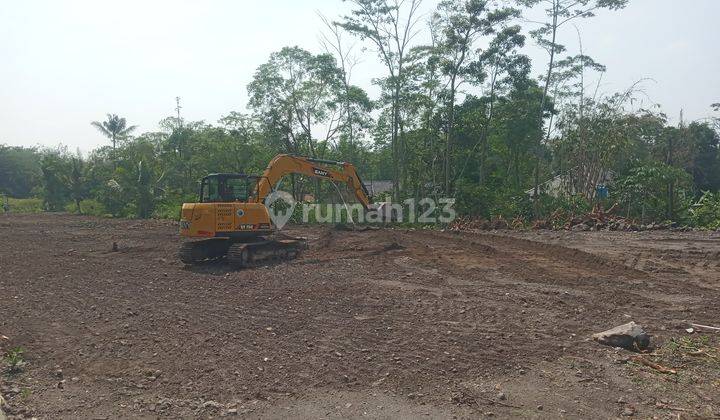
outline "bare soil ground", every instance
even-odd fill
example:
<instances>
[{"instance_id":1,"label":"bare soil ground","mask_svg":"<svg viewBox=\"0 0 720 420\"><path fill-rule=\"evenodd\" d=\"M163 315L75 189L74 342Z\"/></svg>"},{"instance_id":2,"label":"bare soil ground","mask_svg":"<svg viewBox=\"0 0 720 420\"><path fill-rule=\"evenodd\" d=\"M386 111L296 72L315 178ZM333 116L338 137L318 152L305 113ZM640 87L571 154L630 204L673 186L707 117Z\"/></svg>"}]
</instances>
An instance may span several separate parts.
<instances>
[{"instance_id":1,"label":"bare soil ground","mask_svg":"<svg viewBox=\"0 0 720 420\"><path fill-rule=\"evenodd\" d=\"M25 365L16 373L7 372L10 362L6 357L0 387L7 416L48 418L207 417L221 416L334 418L503 417L577 418L630 416L667 418L720 417L720 333L687 330L689 322L720 326L720 234L653 232L466 232L412 231L387 229L349 232L326 227L295 227L290 233L309 237L311 247L297 261L235 272L221 263L190 268L177 262L178 230L172 222L97 219L88 217L43 214L37 215L0 215L0 336L2 353L22 346ZM632 320L652 334L656 350L641 357L678 373L665 373L638 362L634 353L593 343L589 335Z\"/></svg>"}]
</instances>

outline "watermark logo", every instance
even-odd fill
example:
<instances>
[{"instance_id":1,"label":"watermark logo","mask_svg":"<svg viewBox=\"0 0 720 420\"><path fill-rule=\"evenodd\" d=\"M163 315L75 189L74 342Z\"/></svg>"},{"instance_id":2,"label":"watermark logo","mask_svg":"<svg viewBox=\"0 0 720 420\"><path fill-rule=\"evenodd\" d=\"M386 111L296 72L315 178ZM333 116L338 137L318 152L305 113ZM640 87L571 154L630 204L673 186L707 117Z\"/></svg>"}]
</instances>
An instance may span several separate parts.
<instances>
[{"instance_id":1,"label":"watermark logo","mask_svg":"<svg viewBox=\"0 0 720 420\"><path fill-rule=\"evenodd\" d=\"M291 217L297 204L293 197L290 193L284 191L276 190L269 194L266 198L264 203L268 211L272 221L278 229L282 229L287 223Z\"/></svg>"},{"instance_id":2,"label":"watermark logo","mask_svg":"<svg viewBox=\"0 0 720 420\"><path fill-rule=\"evenodd\" d=\"M273 222L278 229L282 229L291 218L298 204L300 204L302 212L300 216L302 223L362 223L379 224L391 222L400 223L439 224L449 224L456 218L456 212L454 208L455 198L441 198L437 200L425 198L419 200L409 199L399 203L384 202L372 205L370 209L365 209L360 203L344 204L297 203L289 193L282 191L274 191L264 201Z\"/></svg>"}]
</instances>

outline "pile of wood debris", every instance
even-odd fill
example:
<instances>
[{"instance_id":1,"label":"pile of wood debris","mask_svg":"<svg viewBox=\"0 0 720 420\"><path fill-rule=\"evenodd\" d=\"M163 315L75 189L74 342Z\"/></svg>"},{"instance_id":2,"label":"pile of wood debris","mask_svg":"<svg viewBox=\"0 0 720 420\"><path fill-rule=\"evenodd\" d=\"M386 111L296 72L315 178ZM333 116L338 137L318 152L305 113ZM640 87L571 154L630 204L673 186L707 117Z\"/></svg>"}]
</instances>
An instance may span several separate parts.
<instances>
[{"instance_id":1,"label":"pile of wood debris","mask_svg":"<svg viewBox=\"0 0 720 420\"><path fill-rule=\"evenodd\" d=\"M589 213L581 215L568 214L565 210L558 210L554 212L547 218L528 223L523 218L519 217L509 221L501 217L494 218L490 220L480 218L464 217L456 219L450 226L450 230L497 230L530 228L536 230L561 230L584 231L637 231L660 230L671 230L680 231L689 230L689 228L679 228L675 222L643 224L634 219L624 217L613 214L618 208L617 203L606 211L598 204Z\"/></svg>"},{"instance_id":2,"label":"pile of wood debris","mask_svg":"<svg viewBox=\"0 0 720 420\"><path fill-rule=\"evenodd\" d=\"M634 219L624 217L613 214L619 205L615 204L610 209L605 210L597 203L592 211L584 215L569 217L562 227L563 229L577 231L598 231L602 230L617 231L635 231L658 230L666 230L673 229L678 226L674 223L657 223L643 224Z\"/></svg>"}]
</instances>

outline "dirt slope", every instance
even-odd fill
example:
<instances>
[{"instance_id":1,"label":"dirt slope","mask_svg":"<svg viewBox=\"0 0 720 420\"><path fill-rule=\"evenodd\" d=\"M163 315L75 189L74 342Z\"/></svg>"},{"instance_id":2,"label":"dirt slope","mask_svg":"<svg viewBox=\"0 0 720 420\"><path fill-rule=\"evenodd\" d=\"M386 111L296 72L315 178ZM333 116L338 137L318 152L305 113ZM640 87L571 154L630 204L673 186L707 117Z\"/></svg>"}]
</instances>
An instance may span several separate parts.
<instances>
[{"instance_id":1,"label":"dirt slope","mask_svg":"<svg viewBox=\"0 0 720 420\"><path fill-rule=\"evenodd\" d=\"M510 416L544 417L687 416L720 416L720 363L717 358L718 334L687 334L688 321L720 326L720 240L715 233L523 233L501 234L387 230L349 232L323 228L294 228L291 233L309 237L310 249L295 262L236 272L221 264L187 268L176 261L177 229L171 222L113 220L61 215L0 215L0 333L10 338L0 343L4 351L21 345L27 364L19 374L2 376L0 391L8 401L8 416L107 418L173 416L209 417L238 414L248 417L382 417L386 418ZM678 369L678 375L667 375L629 360L631 352L603 347L587 339L591 334L631 320L643 325L661 349L648 358ZM119 252L111 252L113 241L119 244Z\"/></svg>"}]
</instances>

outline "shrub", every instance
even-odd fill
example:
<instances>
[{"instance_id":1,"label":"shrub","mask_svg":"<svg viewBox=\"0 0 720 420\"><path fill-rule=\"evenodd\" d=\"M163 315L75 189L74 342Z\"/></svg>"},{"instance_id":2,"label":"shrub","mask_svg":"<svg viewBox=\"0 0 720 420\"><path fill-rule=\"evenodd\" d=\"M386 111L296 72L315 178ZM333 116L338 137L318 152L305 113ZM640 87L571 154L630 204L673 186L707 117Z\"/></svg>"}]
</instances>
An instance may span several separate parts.
<instances>
[{"instance_id":1,"label":"shrub","mask_svg":"<svg viewBox=\"0 0 720 420\"><path fill-rule=\"evenodd\" d=\"M85 199L80 201L80 209L83 215L104 216L108 214L103 204L93 199ZM69 213L78 213L76 204L73 201L65 206L65 211Z\"/></svg>"},{"instance_id":2,"label":"shrub","mask_svg":"<svg viewBox=\"0 0 720 420\"><path fill-rule=\"evenodd\" d=\"M197 202L197 194L189 194L169 193L158 202L154 209L152 216L154 218L164 219L179 220L182 206L183 203L192 203Z\"/></svg>"},{"instance_id":3,"label":"shrub","mask_svg":"<svg viewBox=\"0 0 720 420\"><path fill-rule=\"evenodd\" d=\"M38 213L43 211L43 200L38 198L23 198L25 199L8 198L10 212L19 213Z\"/></svg>"},{"instance_id":4,"label":"shrub","mask_svg":"<svg viewBox=\"0 0 720 420\"><path fill-rule=\"evenodd\" d=\"M661 163L654 162L638 166L630 170L629 174L615 181L615 190L611 197L622 203L628 217L639 218L642 222L651 221L664 221L670 217L676 221L682 221L687 217L691 199L687 191L690 181L690 175L683 170ZM668 195L668 185L674 185L672 197Z\"/></svg>"},{"instance_id":5,"label":"shrub","mask_svg":"<svg viewBox=\"0 0 720 420\"><path fill-rule=\"evenodd\" d=\"M690 218L694 226L716 229L720 228L720 192L714 193L707 190L698 201L690 207Z\"/></svg>"}]
</instances>

